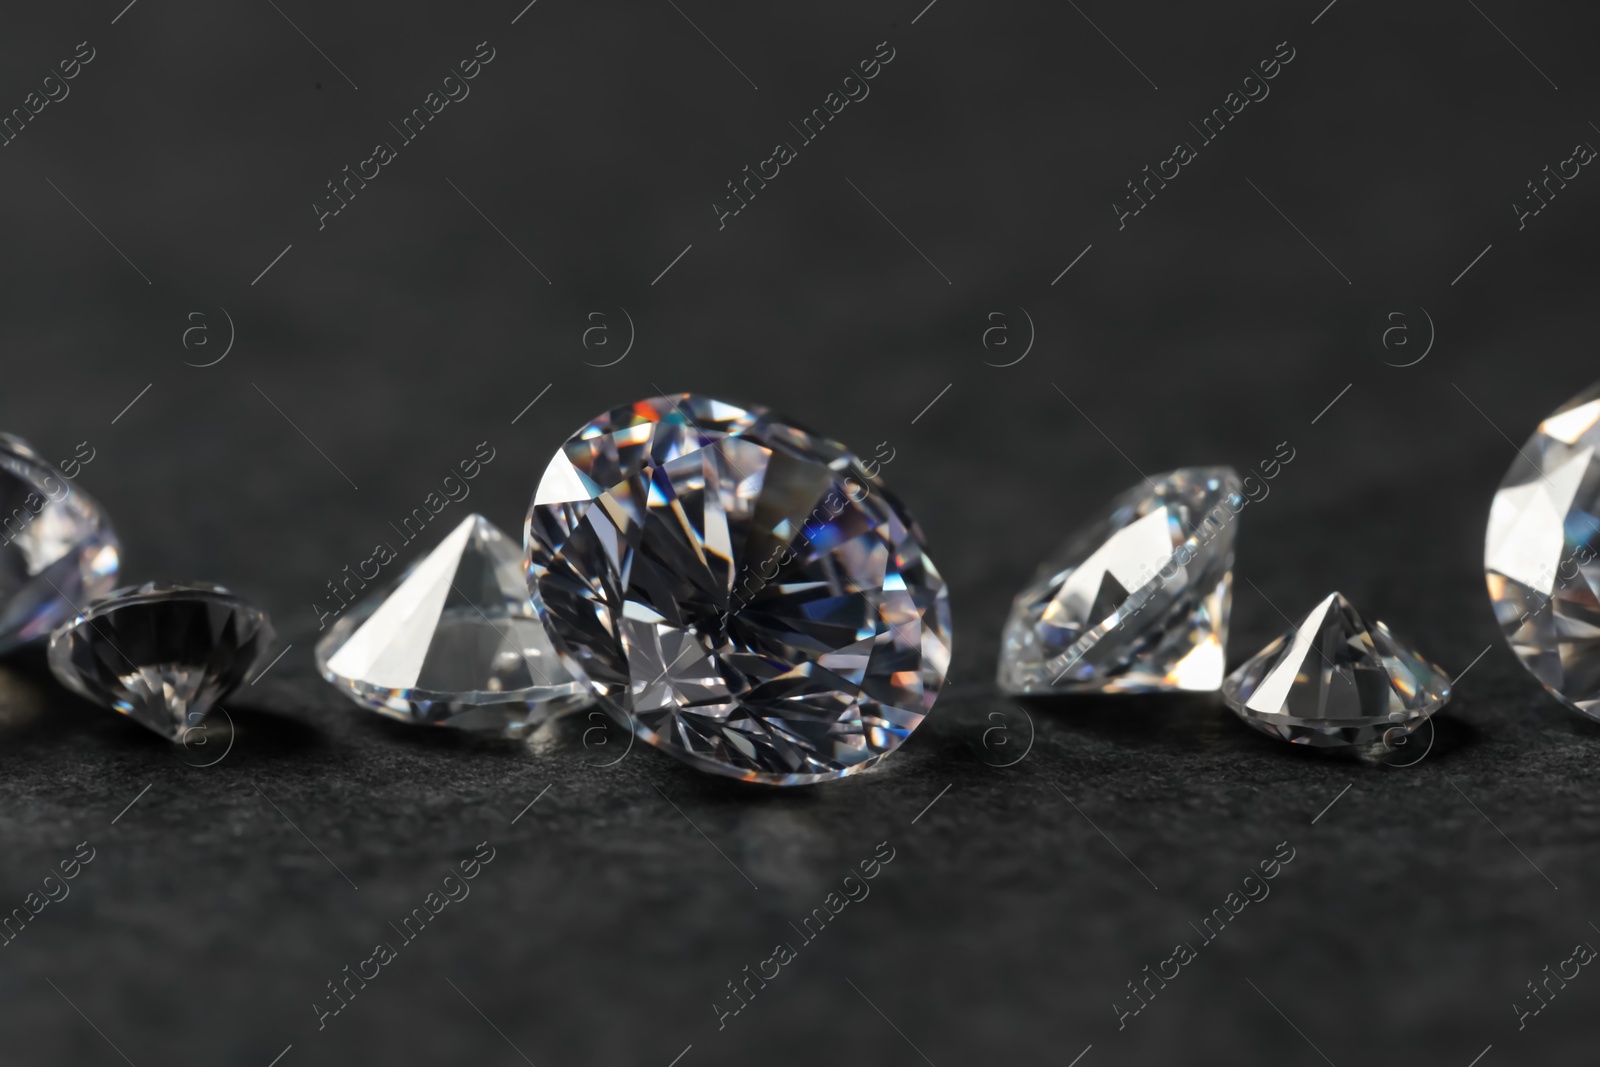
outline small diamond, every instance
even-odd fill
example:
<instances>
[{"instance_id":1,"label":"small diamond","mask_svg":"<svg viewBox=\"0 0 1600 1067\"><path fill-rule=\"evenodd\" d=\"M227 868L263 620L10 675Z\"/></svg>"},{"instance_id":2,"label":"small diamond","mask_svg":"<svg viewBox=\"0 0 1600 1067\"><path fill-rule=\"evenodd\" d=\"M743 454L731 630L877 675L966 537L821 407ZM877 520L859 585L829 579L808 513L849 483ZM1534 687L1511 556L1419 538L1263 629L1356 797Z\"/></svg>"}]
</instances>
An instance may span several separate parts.
<instances>
[{"instance_id":1,"label":"small diamond","mask_svg":"<svg viewBox=\"0 0 1600 1067\"><path fill-rule=\"evenodd\" d=\"M101 507L52 467L27 443L9 434L0 434L0 653L47 636L81 606L106 594L115 586L119 567L119 543Z\"/></svg>"},{"instance_id":2,"label":"small diamond","mask_svg":"<svg viewBox=\"0 0 1600 1067\"><path fill-rule=\"evenodd\" d=\"M756 408L742 408L700 396L679 393L611 410L584 427L551 458L524 526L529 578L555 646L570 666L587 674L603 708L645 741L710 772L779 786L824 781L861 771L900 746L928 713L944 680L950 653L948 601L943 581L923 551L921 533L900 504L851 451Z\"/></svg>"},{"instance_id":3,"label":"small diamond","mask_svg":"<svg viewBox=\"0 0 1600 1067\"><path fill-rule=\"evenodd\" d=\"M49 662L55 677L78 694L126 715L170 740L180 740L223 698L245 681L273 645L274 633L265 613L220 586L200 584L172 585L149 583L116 591L58 629L50 639Z\"/></svg>"},{"instance_id":4,"label":"small diamond","mask_svg":"<svg viewBox=\"0 0 1600 1067\"><path fill-rule=\"evenodd\" d=\"M1380 621L1366 622L1344 596L1334 592L1318 604L1298 626L1276 639L1230 675L1223 686L1224 697L1239 717L1257 730L1293 743L1321 748L1352 747L1375 752L1392 748L1450 699L1452 688L1446 673L1400 643Z\"/></svg>"},{"instance_id":5,"label":"small diamond","mask_svg":"<svg viewBox=\"0 0 1600 1067\"><path fill-rule=\"evenodd\" d=\"M399 720L520 738L554 715L589 702L589 695L555 657L529 596L519 546L479 514L467 517L428 555L410 567L393 586L362 601L332 627L316 646L316 661L323 676L358 704Z\"/></svg>"},{"instance_id":6,"label":"small diamond","mask_svg":"<svg viewBox=\"0 0 1600 1067\"><path fill-rule=\"evenodd\" d=\"M1238 475L1228 467L1180 469L1145 481L1112 500L1101 517L1070 536L1015 599L1002 638L997 682L1002 691L1014 695L1054 692L1142 692L1172 690L1214 691L1222 683L1229 616L1237 514L1244 506Z\"/></svg>"},{"instance_id":7,"label":"small diamond","mask_svg":"<svg viewBox=\"0 0 1600 1067\"><path fill-rule=\"evenodd\" d=\"M1547 417L1520 451L1503 480L1491 506L1485 545L1485 570L1490 599L1504 635L1522 664L1554 695L1585 716L1600 719L1600 515L1600 389L1598 382Z\"/></svg>"}]
</instances>

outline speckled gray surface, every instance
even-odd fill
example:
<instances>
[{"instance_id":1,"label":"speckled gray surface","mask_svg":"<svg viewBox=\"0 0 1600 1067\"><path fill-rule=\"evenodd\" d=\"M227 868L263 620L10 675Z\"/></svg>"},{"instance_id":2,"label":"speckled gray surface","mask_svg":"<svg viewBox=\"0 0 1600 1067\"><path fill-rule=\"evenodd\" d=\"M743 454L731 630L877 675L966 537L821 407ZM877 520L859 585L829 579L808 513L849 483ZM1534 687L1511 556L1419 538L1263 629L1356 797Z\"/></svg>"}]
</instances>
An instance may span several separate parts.
<instances>
[{"instance_id":1,"label":"speckled gray surface","mask_svg":"<svg viewBox=\"0 0 1600 1067\"><path fill-rule=\"evenodd\" d=\"M1572 1063L1590 1051L1600 979L1583 972L1520 1029L1512 1004L1596 931L1599 730L1544 697L1499 640L1482 586L1481 537L1492 490L1534 422L1593 378L1596 194L1578 177L1520 230L1508 203L1593 131L1592 12L1430 2L1399 13L1361 5L931 5L590 5L506 3L234 6L146 0L9 14L0 47L7 108L86 38L96 57L1 155L0 424L61 458L92 442L81 484L107 504L125 539L129 580L191 576L232 585L270 608L289 653L229 706L237 739L214 767L189 767L153 736L63 694L32 655L0 663L0 905L19 906L85 840L95 858L0 954L0 1025L9 1064L303 1064L866 1064L1453 1063ZM877 772L818 788L768 792L701 776L654 752L601 746L584 719L549 730L529 749L407 730L363 716L314 676L315 600L484 441L496 451L462 505L514 529L553 444L597 411L660 387L766 402L863 449L893 444L885 477L917 514L953 591L956 659L950 690L908 745ZM1144 470L1265 459L1285 440L1297 457L1243 515L1231 662L1239 662L1334 587L1464 679L1432 753L1408 770L1315 759L1247 731L1214 698L1005 702L988 687L1007 599L1064 532ZM311 202L484 39L497 51L472 88L320 232ZM815 143L720 231L710 201L885 39L896 57ZM1293 62L1123 230L1110 204L1284 40ZM495 857L340 1013L320 1021L313 1006L483 841ZM1295 857L1253 902L1120 1029L1117 1003L1284 841ZM792 929L885 841L895 857L813 942ZM1397 300L1426 309L1437 335L1425 359L1370 343ZM714 1004L787 940L796 958L721 1028ZM238 334L225 361L180 343L191 311L228 309ZM620 346L624 308L638 335L626 360L582 341L599 320Z\"/></svg>"}]
</instances>

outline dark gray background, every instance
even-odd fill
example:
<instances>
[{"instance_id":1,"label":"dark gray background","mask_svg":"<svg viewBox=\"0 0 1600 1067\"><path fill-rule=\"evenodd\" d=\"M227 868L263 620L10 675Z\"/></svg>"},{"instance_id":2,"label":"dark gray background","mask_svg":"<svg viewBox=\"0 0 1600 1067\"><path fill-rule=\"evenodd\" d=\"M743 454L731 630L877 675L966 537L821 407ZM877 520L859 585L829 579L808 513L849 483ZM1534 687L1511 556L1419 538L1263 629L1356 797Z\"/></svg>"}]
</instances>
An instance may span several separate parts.
<instances>
[{"instance_id":1,"label":"dark gray background","mask_svg":"<svg viewBox=\"0 0 1600 1067\"><path fill-rule=\"evenodd\" d=\"M97 454L77 483L105 503L124 538L126 578L195 577L231 584L271 609L289 654L230 705L238 737L222 763L193 769L139 727L67 697L29 655L0 665L0 907L14 907L84 839L98 855L0 957L0 1024L9 1062L36 1064L557 1064L1052 1063L1261 1063L1553 1063L1591 1052L1600 981L1586 972L1519 1033L1512 1002L1595 930L1598 730L1543 694L1500 641L1482 585L1481 538L1491 492L1534 423L1593 378L1595 177L1586 171L1520 232L1511 203L1595 129L1592 11L1548 3L1066 4L534 3L386 4L95 0L6 14L0 108L11 109L84 39L98 55L1 155L0 424L62 459L86 439ZM923 729L880 771L818 788L743 789L641 750L609 770L579 721L525 749L405 730L363 715L315 678L313 601L484 440L497 456L437 529L474 509L515 530L550 449L590 415L661 388L767 402L869 454L880 440L897 449L885 476L914 509L953 591L956 657L950 688ZM1251 734L1214 699L1073 700L1019 709L990 687L1003 611L1039 557L1144 470L1265 460L1285 440L1297 456L1242 520L1232 663L1335 587L1464 679L1433 753L1409 770L1316 759ZM472 889L320 1033L311 1004L483 839L498 851ZM710 204L885 39L897 56L801 157L720 233ZM1283 840L1297 859L1179 978L1120 1032L1112 1003ZM895 862L720 1033L711 1003L883 840ZM1111 203L1284 40L1296 58L1172 184L1119 232ZM497 58L320 233L310 204L485 39ZM1374 345L1371 323L1408 310L1408 348ZM208 314L211 348L183 347L193 311ZM1009 325L1011 347L983 347L996 323Z\"/></svg>"}]
</instances>

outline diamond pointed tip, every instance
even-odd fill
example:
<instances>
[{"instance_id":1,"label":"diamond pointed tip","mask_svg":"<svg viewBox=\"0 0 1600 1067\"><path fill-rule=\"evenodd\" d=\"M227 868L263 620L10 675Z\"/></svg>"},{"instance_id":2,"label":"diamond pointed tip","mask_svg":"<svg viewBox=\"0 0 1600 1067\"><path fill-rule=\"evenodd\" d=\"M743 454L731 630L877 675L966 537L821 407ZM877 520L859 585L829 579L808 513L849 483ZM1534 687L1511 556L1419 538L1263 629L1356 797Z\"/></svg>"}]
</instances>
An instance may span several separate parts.
<instances>
[{"instance_id":1,"label":"diamond pointed tip","mask_svg":"<svg viewBox=\"0 0 1600 1067\"><path fill-rule=\"evenodd\" d=\"M152 583L117 590L62 626L50 637L49 662L54 676L75 693L123 714L171 741L179 741L261 665L273 645L275 634L266 613L222 587L200 583L176 585Z\"/></svg>"},{"instance_id":2,"label":"diamond pointed tip","mask_svg":"<svg viewBox=\"0 0 1600 1067\"><path fill-rule=\"evenodd\" d=\"M1222 684L1231 595L1237 515L1244 505L1240 478L1231 467L1183 468L1149 478L1116 497L1044 562L1031 584L1016 597L1003 632L997 681L1002 691L1012 695L1066 692L1214 691Z\"/></svg>"},{"instance_id":3,"label":"diamond pointed tip","mask_svg":"<svg viewBox=\"0 0 1600 1067\"><path fill-rule=\"evenodd\" d=\"M468 529L476 536L490 536L489 531L500 532L487 518L480 513L473 512L468 515L456 526L452 532L458 532L464 528Z\"/></svg>"},{"instance_id":4,"label":"diamond pointed tip","mask_svg":"<svg viewBox=\"0 0 1600 1067\"><path fill-rule=\"evenodd\" d=\"M1228 676L1223 687L1224 698L1239 717L1254 728L1282 740L1311 747L1379 751L1392 748L1398 737L1411 733L1449 700L1452 689L1446 673L1396 638L1382 622L1365 620L1349 600L1336 592L1325 597L1299 623L1261 650Z\"/></svg>"},{"instance_id":5,"label":"diamond pointed tip","mask_svg":"<svg viewBox=\"0 0 1600 1067\"><path fill-rule=\"evenodd\" d=\"M519 546L483 516L474 513L461 521L426 555L414 563L388 588L373 592L339 619L316 646L316 661L322 676L359 705L398 720L522 738L551 716L587 703L587 693L553 654L528 593Z\"/></svg>"}]
</instances>

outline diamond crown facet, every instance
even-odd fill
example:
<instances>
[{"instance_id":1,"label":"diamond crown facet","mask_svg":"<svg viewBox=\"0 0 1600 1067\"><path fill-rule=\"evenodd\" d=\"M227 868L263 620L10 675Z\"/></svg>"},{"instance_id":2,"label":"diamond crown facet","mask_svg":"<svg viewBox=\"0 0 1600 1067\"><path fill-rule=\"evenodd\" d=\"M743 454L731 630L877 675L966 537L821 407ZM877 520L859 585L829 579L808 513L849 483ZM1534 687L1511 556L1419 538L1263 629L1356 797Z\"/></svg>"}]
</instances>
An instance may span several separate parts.
<instances>
[{"instance_id":1,"label":"diamond crown facet","mask_svg":"<svg viewBox=\"0 0 1600 1067\"><path fill-rule=\"evenodd\" d=\"M1485 543L1485 573L1490 600L1504 636L1520 661L1553 695L1585 716L1600 719L1600 550L1600 383L1596 383L1543 420L1513 461L1491 504Z\"/></svg>"},{"instance_id":2,"label":"diamond crown facet","mask_svg":"<svg viewBox=\"0 0 1600 1067\"><path fill-rule=\"evenodd\" d=\"M1295 627L1273 641L1229 676L1222 691L1231 708L1249 725L1284 740L1318 747L1383 746L1394 728L1412 730L1450 699L1451 684L1446 673L1398 640L1382 622L1366 620L1343 595L1335 592L1322 599Z\"/></svg>"},{"instance_id":3,"label":"diamond crown facet","mask_svg":"<svg viewBox=\"0 0 1600 1067\"><path fill-rule=\"evenodd\" d=\"M357 703L401 721L456 727L520 739L552 716L588 703L587 688L577 683L555 656L529 597L520 547L482 515L469 515L430 552L414 564L391 586L359 602L318 643L315 656L322 675Z\"/></svg>"},{"instance_id":4,"label":"diamond crown facet","mask_svg":"<svg viewBox=\"0 0 1600 1067\"><path fill-rule=\"evenodd\" d=\"M1074 533L1040 568L1033 582L1016 597L1003 632L997 681L1002 691L1016 695L1051 692L1142 692L1166 690L1214 690L1222 683L1238 514L1244 505L1239 478L1231 468L1184 468L1150 478L1116 497L1098 517Z\"/></svg>"},{"instance_id":5,"label":"diamond crown facet","mask_svg":"<svg viewBox=\"0 0 1600 1067\"><path fill-rule=\"evenodd\" d=\"M52 466L24 440L0 432L0 653L48 636L59 624L75 615L79 607L108 594L115 587L120 566L120 544L101 505Z\"/></svg>"}]
</instances>

